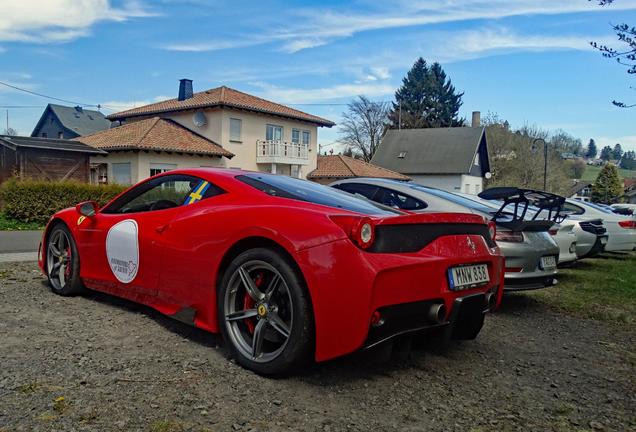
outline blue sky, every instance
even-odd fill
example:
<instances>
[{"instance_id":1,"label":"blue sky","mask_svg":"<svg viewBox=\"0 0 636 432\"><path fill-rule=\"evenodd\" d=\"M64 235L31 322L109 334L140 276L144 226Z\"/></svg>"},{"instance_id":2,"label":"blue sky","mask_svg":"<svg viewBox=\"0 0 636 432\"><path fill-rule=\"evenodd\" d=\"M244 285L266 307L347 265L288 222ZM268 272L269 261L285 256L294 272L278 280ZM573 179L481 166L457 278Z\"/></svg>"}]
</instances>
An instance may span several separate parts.
<instances>
[{"instance_id":1,"label":"blue sky","mask_svg":"<svg viewBox=\"0 0 636 432\"><path fill-rule=\"evenodd\" d=\"M122 1L92 0L0 1L0 81L48 95L82 103L103 105L105 113L176 96L179 78L193 78L195 91L225 85L338 121L346 103L360 93L374 100L391 100L402 78L418 56L441 63L458 90L465 92L461 114L470 119L470 111L495 112L516 127L528 123L552 130L563 129L586 142L591 136L601 145L619 143L636 151L636 109L619 109L609 103L614 98L636 103L636 82L623 68L592 50L587 41L596 40L617 46L609 24L624 21L636 26L636 0L616 0L613 6L603 8L585 0L403 0L385 2L366 0L345 3L331 0L286 2L267 0L252 2L217 0L151 0ZM34 106L34 108L9 108L9 123L22 134L30 134L48 100L0 86L0 106ZM337 127L319 131L319 142L329 145L338 139ZM0 107L0 129L4 129L6 109Z\"/></svg>"}]
</instances>

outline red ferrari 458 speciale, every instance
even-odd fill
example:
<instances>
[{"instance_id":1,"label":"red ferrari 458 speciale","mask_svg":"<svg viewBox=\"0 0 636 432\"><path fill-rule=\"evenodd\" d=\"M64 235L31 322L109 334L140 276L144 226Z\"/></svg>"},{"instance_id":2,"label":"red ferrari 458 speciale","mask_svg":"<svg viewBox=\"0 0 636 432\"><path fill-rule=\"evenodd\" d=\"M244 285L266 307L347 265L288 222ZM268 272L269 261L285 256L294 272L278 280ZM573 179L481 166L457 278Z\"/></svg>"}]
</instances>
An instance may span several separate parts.
<instances>
[{"instance_id":1,"label":"red ferrari 458 speciale","mask_svg":"<svg viewBox=\"0 0 636 432\"><path fill-rule=\"evenodd\" d=\"M229 169L181 169L155 176L128 189L102 208L90 201L56 213L49 222L41 243L39 264L55 294L68 295L78 294L85 288L101 291L151 306L165 314L211 332L221 332L232 356L243 366L263 374L286 373L311 360L322 361L373 346L405 333L437 330L450 339L474 339L482 327L485 313L496 308L501 299L503 284L503 259L494 241L494 227L478 216L467 214L428 213L412 214L376 204L360 197L311 182L278 175Z\"/></svg>"}]
</instances>

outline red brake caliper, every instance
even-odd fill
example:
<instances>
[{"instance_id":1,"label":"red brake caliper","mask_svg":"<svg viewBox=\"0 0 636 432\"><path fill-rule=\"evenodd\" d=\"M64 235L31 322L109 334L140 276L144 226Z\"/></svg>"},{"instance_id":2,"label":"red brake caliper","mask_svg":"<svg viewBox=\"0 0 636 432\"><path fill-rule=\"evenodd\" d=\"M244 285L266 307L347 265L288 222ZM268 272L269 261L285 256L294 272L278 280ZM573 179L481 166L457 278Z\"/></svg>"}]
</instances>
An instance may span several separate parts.
<instances>
[{"instance_id":1,"label":"red brake caliper","mask_svg":"<svg viewBox=\"0 0 636 432\"><path fill-rule=\"evenodd\" d=\"M255 307L256 303L246 292L244 295L244 303L243 305L244 309L251 309ZM251 335L254 333L255 325L255 318L246 318L246 324ZM264 276L263 272L260 272L256 277L254 282L257 287L261 286L263 282Z\"/></svg>"},{"instance_id":2,"label":"red brake caliper","mask_svg":"<svg viewBox=\"0 0 636 432\"><path fill-rule=\"evenodd\" d=\"M67 259L68 261L65 270L65 274L66 278L70 277L71 271L71 250L70 246L69 246L66 251L67 255Z\"/></svg>"}]
</instances>

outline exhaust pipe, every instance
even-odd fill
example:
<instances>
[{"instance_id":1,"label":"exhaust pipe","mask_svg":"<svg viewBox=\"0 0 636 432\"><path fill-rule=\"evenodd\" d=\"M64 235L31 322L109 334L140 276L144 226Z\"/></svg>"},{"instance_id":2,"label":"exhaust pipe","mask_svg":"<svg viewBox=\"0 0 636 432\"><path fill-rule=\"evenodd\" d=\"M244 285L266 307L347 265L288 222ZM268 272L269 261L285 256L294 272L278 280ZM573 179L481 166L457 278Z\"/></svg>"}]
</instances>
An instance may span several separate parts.
<instances>
[{"instance_id":1,"label":"exhaust pipe","mask_svg":"<svg viewBox=\"0 0 636 432\"><path fill-rule=\"evenodd\" d=\"M496 292L490 292L486 294L486 305L488 310L494 310L494 309L496 305L497 297Z\"/></svg>"},{"instance_id":2,"label":"exhaust pipe","mask_svg":"<svg viewBox=\"0 0 636 432\"><path fill-rule=\"evenodd\" d=\"M429 320L437 324L441 324L445 321L446 315L446 306L442 303L440 304L435 304L430 307L427 315Z\"/></svg>"}]
</instances>

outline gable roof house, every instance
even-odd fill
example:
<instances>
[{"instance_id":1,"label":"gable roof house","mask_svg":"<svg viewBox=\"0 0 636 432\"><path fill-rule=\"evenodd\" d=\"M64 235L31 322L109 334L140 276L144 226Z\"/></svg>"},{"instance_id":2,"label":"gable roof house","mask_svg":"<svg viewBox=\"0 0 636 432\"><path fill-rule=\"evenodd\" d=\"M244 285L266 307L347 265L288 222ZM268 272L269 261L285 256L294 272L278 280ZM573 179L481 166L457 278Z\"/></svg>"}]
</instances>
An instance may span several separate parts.
<instances>
[{"instance_id":1,"label":"gable roof house","mask_svg":"<svg viewBox=\"0 0 636 432\"><path fill-rule=\"evenodd\" d=\"M37 137L61 139L71 139L79 136L86 135L110 128L111 123L100 111L88 110L79 106L71 107L54 104L48 104L31 134L32 137Z\"/></svg>"},{"instance_id":2,"label":"gable roof house","mask_svg":"<svg viewBox=\"0 0 636 432\"><path fill-rule=\"evenodd\" d=\"M89 135L75 138L75 140L99 150L106 154L91 157L91 183L102 183L133 184L150 176L174 169L181 168L206 166L217 167L223 166L223 159L231 159L234 155L211 140L193 132L173 120L151 117Z\"/></svg>"},{"instance_id":3,"label":"gable roof house","mask_svg":"<svg viewBox=\"0 0 636 432\"><path fill-rule=\"evenodd\" d=\"M32 178L51 181L68 180L74 180L86 182L89 180L90 156L106 154L102 150L91 147L75 141L49 138L0 135L0 183L13 175L23 178Z\"/></svg>"},{"instance_id":4,"label":"gable roof house","mask_svg":"<svg viewBox=\"0 0 636 432\"><path fill-rule=\"evenodd\" d=\"M490 164L485 131L484 127L454 127L450 128L437 128L388 130L370 163L410 176L415 182L453 192L462 192L476 195L483 190L483 179L490 176Z\"/></svg>"},{"instance_id":5,"label":"gable roof house","mask_svg":"<svg viewBox=\"0 0 636 432\"><path fill-rule=\"evenodd\" d=\"M580 200L588 203L591 199L592 183L578 180L574 180L568 192L568 197L574 199Z\"/></svg>"},{"instance_id":6,"label":"gable roof house","mask_svg":"<svg viewBox=\"0 0 636 432\"><path fill-rule=\"evenodd\" d=\"M386 178L396 180L407 181L411 178L401 174L372 164L364 161L343 155L327 155L321 156L319 155L317 159L317 168L308 174L307 179L323 184L328 184L341 179L361 177Z\"/></svg>"},{"instance_id":7,"label":"gable roof house","mask_svg":"<svg viewBox=\"0 0 636 432\"><path fill-rule=\"evenodd\" d=\"M226 152L214 166L219 166L285 174L303 178L316 168L318 151L317 144L317 127L332 127L334 123L326 119L223 86L195 93L190 79L182 79L179 86L178 97L112 114L106 118L117 124L127 126L153 118L169 120L173 126L178 125ZM137 173L130 178L140 180L151 175L152 168L140 162ZM154 158L153 164L175 165L168 153L164 151L162 158ZM166 141L163 146L170 147L172 143ZM180 167L186 167L181 163L176 163Z\"/></svg>"}]
</instances>

